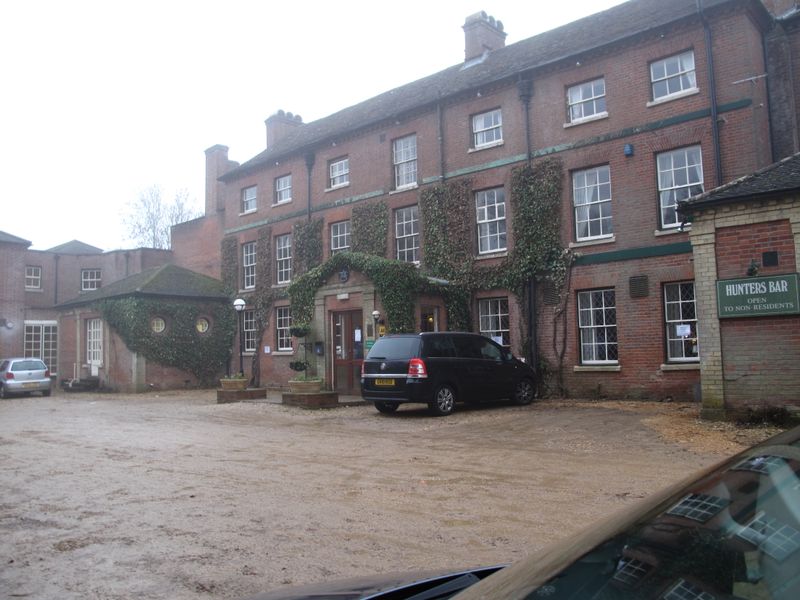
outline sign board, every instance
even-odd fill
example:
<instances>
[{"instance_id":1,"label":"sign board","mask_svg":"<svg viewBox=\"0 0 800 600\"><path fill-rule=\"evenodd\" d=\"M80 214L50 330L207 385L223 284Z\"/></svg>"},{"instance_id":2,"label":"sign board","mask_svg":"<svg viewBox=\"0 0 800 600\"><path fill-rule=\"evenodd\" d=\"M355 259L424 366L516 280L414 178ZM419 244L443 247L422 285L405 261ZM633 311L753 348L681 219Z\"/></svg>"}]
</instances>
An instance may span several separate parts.
<instances>
[{"instance_id":1,"label":"sign board","mask_svg":"<svg viewBox=\"0 0 800 600\"><path fill-rule=\"evenodd\" d=\"M371 339L367 339L365 343L365 347L367 352L374 346L375 340Z\"/></svg>"},{"instance_id":2,"label":"sign board","mask_svg":"<svg viewBox=\"0 0 800 600\"><path fill-rule=\"evenodd\" d=\"M753 277L741 279L721 280L717 282L718 318L724 318L800 314L800 296L798 296L798 273L763 277Z\"/></svg>"}]
</instances>

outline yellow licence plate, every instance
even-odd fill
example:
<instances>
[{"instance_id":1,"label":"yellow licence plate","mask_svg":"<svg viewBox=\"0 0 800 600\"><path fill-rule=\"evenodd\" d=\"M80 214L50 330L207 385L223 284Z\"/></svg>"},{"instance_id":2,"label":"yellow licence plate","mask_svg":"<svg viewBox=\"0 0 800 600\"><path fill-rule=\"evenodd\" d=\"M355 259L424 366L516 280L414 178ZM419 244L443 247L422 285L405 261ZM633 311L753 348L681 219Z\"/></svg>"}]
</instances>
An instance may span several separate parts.
<instances>
[{"instance_id":1,"label":"yellow licence plate","mask_svg":"<svg viewBox=\"0 0 800 600\"><path fill-rule=\"evenodd\" d=\"M34 382L25 382L27 383L23 383L22 387L25 388L34 388L38 387L38 383Z\"/></svg>"},{"instance_id":2,"label":"yellow licence plate","mask_svg":"<svg viewBox=\"0 0 800 600\"><path fill-rule=\"evenodd\" d=\"M378 386L394 386L395 380L393 379L375 379L375 385Z\"/></svg>"}]
</instances>

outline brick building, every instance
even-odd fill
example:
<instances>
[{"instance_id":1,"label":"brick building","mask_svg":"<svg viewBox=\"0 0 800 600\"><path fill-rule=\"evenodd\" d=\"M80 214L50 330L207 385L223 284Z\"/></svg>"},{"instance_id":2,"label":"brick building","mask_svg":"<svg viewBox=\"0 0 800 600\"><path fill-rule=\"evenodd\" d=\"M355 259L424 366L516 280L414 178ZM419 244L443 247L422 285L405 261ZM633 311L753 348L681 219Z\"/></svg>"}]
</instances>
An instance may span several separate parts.
<instances>
[{"instance_id":1,"label":"brick building","mask_svg":"<svg viewBox=\"0 0 800 600\"><path fill-rule=\"evenodd\" d=\"M800 394L800 296L798 290L797 258L800 254L800 154L796 154L758 172L693 198L682 209L692 220L690 239L693 246L700 336L703 415L709 418L728 417L743 413L749 407L797 405Z\"/></svg>"},{"instance_id":2,"label":"brick building","mask_svg":"<svg viewBox=\"0 0 800 600\"><path fill-rule=\"evenodd\" d=\"M29 249L31 242L4 232L0 232L0 315L0 356L34 356L43 358L54 377L61 379L72 378L91 371L92 361L97 376L107 383L104 366L108 361L108 349L102 346L104 327L100 326L93 329L93 341L96 360L89 361L87 348L83 347L80 357L74 355L73 348L66 348L59 334L60 304L83 296L143 270L171 262L171 251L144 248L106 252L77 240L43 251ZM89 326L85 321L80 323L84 329ZM67 350L73 353L68 358Z\"/></svg>"},{"instance_id":3,"label":"brick building","mask_svg":"<svg viewBox=\"0 0 800 600\"><path fill-rule=\"evenodd\" d=\"M371 234L365 220L378 227L386 245L372 253L417 265L420 275L442 283L413 298L414 330L444 329L456 323L446 296L461 281L470 281L466 327L491 336L547 368L549 387L577 396L699 399L701 360L690 233L677 212L677 202L761 168L798 149L795 104L798 57L795 11L791 3L732 0L632 1L506 47L503 24L482 13L466 19L464 62L308 124L283 110L266 120L266 150L240 165L228 160L226 146L207 149L206 222L175 229L173 246L192 248L191 254L219 259L191 265L210 274L220 273L246 302L244 341L263 384L280 385L292 375L287 364L296 358L297 344L288 331L294 320L287 287L310 267L360 247ZM382 327L395 331L381 287L347 258L336 257L334 269L315 291L311 336L318 344L317 368L331 388L344 392L357 391L359 359ZM559 198L559 246L575 258L561 287L539 272L524 285L497 287L519 259L516 172L530 164L534 167L557 158ZM454 196L455 189L467 190L450 209L468 225L443 237L430 235L435 193ZM321 253L309 265L301 227L321 219ZM460 258L460 281L439 269L442 244ZM220 231L222 252L210 236L198 240L191 231Z\"/></svg>"}]
</instances>

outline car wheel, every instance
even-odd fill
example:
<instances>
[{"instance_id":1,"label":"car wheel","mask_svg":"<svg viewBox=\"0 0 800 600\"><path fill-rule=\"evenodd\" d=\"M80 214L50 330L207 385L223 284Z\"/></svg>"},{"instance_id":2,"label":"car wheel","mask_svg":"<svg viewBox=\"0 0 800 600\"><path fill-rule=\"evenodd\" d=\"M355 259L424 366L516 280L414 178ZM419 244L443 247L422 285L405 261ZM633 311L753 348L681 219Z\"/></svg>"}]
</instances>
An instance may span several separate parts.
<instances>
[{"instance_id":1,"label":"car wheel","mask_svg":"<svg viewBox=\"0 0 800 600\"><path fill-rule=\"evenodd\" d=\"M4 399L8 398L8 394L5 389L5 386L1 385L0 386L0 399Z\"/></svg>"},{"instance_id":2,"label":"car wheel","mask_svg":"<svg viewBox=\"0 0 800 600\"><path fill-rule=\"evenodd\" d=\"M47 389L42 391L42 396L47 397L49 397L51 394L51 389Z\"/></svg>"},{"instance_id":3,"label":"car wheel","mask_svg":"<svg viewBox=\"0 0 800 600\"><path fill-rule=\"evenodd\" d=\"M374 404L376 409L381 413L388 414L396 412L400 404L395 403L376 401Z\"/></svg>"},{"instance_id":4,"label":"car wheel","mask_svg":"<svg viewBox=\"0 0 800 600\"><path fill-rule=\"evenodd\" d=\"M516 383L514 394L514 402L518 405L526 405L532 403L534 396L534 390L533 383L528 379L523 379Z\"/></svg>"},{"instance_id":5,"label":"car wheel","mask_svg":"<svg viewBox=\"0 0 800 600\"><path fill-rule=\"evenodd\" d=\"M429 403L429 409L434 415L441 416L448 415L453 412L456 399L456 396L453 388L448 385L442 385L436 391L433 402Z\"/></svg>"}]
</instances>

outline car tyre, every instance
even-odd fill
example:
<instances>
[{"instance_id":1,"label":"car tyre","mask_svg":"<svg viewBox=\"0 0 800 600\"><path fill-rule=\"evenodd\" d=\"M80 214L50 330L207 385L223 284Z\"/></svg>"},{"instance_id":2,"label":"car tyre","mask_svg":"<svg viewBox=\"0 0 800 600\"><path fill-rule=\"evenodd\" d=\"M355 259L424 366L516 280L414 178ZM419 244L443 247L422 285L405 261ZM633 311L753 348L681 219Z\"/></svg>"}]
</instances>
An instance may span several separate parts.
<instances>
[{"instance_id":1,"label":"car tyre","mask_svg":"<svg viewBox=\"0 0 800 600\"><path fill-rule=\"evenodd\" d=\"M49 397L51 394L51 389L47 389L42 391L42 396L45 397Z\"/></svg>"},{"instance_id":2,"label":"car tyre","mask_svg":"<svg viewBox=\"0 0 800 600\"><path fill-rule=\"evenodd\" d=\"M399 408L399 404L390 402L375 401L374 403L375 407L380 413L389 414L396 412Z\"/></svg>"},{"instance_id":3,"label":"car tyre","mask_svg":"<svg viewBox=\"0 0 800 600\"><path fill-rule=\"evenodd\" d=\"M533 400L535 392L533 384L529 379L522 379L516 383L514 394L514 402L518 405L529 405Z\"/></svg>"},{"instance_id":4,"label":"car tyre","mask_svg":"<svg viewBox=\"0 0 800 600\"><path fill-rule=\"evenodd\" d=\"M9 394L6 390L4 385L0 384L0 399L5 399L9 398Z\"/></svg>"},{"instance_id":5,"label":"car tyre","mask_svg":"<svg viewBox=\"0 0 800 600\"><path fill-rule=\"evenodd\" d=\"M456 394L452 387L448 385L439 386L434 396L434 401L428 404L431 413L437 416L445 416L450 414L453 412L456 399Z\"/></svg>"}]
</instances>

